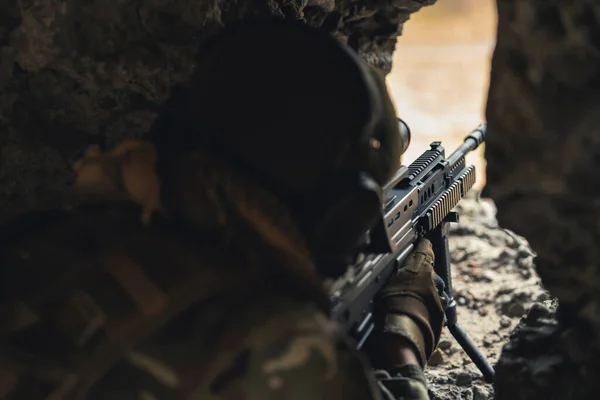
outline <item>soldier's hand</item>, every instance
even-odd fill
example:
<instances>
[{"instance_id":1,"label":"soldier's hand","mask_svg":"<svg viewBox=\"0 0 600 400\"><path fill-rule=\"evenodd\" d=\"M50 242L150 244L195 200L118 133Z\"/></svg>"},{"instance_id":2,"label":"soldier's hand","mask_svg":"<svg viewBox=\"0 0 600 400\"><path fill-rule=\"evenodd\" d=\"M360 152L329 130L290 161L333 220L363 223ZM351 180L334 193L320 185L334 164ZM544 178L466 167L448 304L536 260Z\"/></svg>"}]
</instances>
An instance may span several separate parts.
<instances>
[{"instance_id":1,"label":"soldier's hand","mask_svg":"<svg viewBox=\"0 0 600 400\"><path fill-rule=\"evenodd\" d=\"M419 364L424 367L438 343L442 330L444 318L444 313L434 278L435 274L433 269L434 255L431 243L428 239L421 239L399 270L397 274L381 292L377 304L377 310L382 319L382 328L384 335L392 335L402 337L412 344L413 349L418 357Z\"/></svg>"},{"instance_id":2,"label":"soldier's hand","mask_svg":"<svg viewBox=\"0 0 600 400\"><path fill-rule=\"evenodd\" d=\"M421 368L415 365L405 365L389 370L378 370L374 372L376 378L384 400L430 400L424 374Z\"/></svg>"}]
</instances>

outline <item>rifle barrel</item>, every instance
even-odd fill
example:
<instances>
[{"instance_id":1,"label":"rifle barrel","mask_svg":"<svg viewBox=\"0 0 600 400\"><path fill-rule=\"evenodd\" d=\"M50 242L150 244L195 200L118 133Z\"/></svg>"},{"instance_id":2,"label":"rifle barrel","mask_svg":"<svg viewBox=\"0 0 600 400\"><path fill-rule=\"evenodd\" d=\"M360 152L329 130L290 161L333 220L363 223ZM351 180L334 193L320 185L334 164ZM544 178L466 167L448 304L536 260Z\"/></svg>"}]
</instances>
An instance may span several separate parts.
<instances>
[{"instance_id":1,"label":"rifle barrel","mask_svg":"<svg viewBox=\"0 0 600 400\"><path fill-rule=\"evenodd\" d=\"M450 165L452 165L458 162L468 153L476 149L479 145L485 141L487 130L487 124L483 123L471 132L464 140L463 144L455 151L449 156L447 160Z\"/></svg>"}]
</instances>

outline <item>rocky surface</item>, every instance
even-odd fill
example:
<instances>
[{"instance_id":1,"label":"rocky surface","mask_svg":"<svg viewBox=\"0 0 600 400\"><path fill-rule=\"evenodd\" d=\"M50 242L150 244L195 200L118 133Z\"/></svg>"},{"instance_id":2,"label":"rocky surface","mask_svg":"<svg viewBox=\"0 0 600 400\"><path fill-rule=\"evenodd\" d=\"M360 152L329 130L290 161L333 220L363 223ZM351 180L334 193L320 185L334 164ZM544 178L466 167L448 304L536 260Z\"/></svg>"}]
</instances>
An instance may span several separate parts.
<instances>
[{"instance_id":1,"label":"rocky surface","mask_svg":"<svg viewBox=\"0 0 600 400\"><path fill-rule=\"evenodd\" d=\"M150 0L146 1L98 0L2 0L0 4L0 221L13 214L58 205L63 189L71 178L70 165L88 145L111 146L123 137L138 137L148 130L156 114L157 106L164 101L173 85L185 82L193 68L196 47L204 38L236 20L255 15L272 15L294 19L305 19L308 23L329 29L355 49L369 62L389 72L396 39L409 15L424 6L433 4L435 0L356 1L352 0L257 0Z\"/></svg>"},{"instance_id":2,"label":"rocky surface","mask_svg":"<svg viewBox=\"0 0 600 400\"><path fill-rule=\"evenodd\" d=\"M498 219L502 226L527 237L538 256L536 264L545 287L559 299L558 325L533 327L533 333L519 335L503 355L497 383L499 399L577 399L598 398L599 370L597 362L600 345L600 246L600 202L600 176L597 172L600 161L600 116L597 112L600 102L600 9L597 1L579 0L568 1L498 0L498 39L492 63L491 82L487 110L489 131L485 155L488 162L486 196L493 198L499 208Z\"/></svg>"},{"instance_id":3,"label":"rocky surface","mask_svg":"<svg viewBox=\"0 0 600 400\"><path fill-rule=\"evenodd\" d=\"M505 346L497 368L498 375L495 383L496 391L496 399L508 400L543 399L597 399L600 388L597 375L600 365L597 355L592 346L594 338L589 329L583 325L567 327L557 321L557 303L552 303L545 306L537 304L531 309L528 316L522 320L510 338L509 344Z\"/></svg>"},{"instance_id":4,"label":"rocky surface","mask_svg":"<svg viewBox=\"0 0 600 400\"><path fill-rule=\"evenodd\" d=\"M473 192L456 207L460 213L461 221L450 228L450 249L453 266L453 285L458 308L459 323L492 364L496 363L514 328L518 326L521 319L532 309L533 319L543 310L554 307L549 295L542 287L534 265L534 256L527 241L521 237L498 226L495 216L496 210L493 202L488 199L478 199L477 192ZM494 395L493 387L485 383L480 373L449 333L444 332L438 348L430 361L427 373L436 400L483 400L492 399Z\"/></svg>"},{"instance_id":5,"label":"rocky surface","mask_svg":"<svg viewBox=\"0 0 600 400\"><path fill-rule=\"evenodd\" d=\"M597 267L600 251L596 244L600 241L598 197L600 193L600 176L595 171L600 162L600 136L598 130L600 116L596 111L600 103L600 56L600 25L596 3L588 1L561 2L557 1L501 1L499 9L500 17L498 41L494 56L488 107L489 137L486 144L487 172L487 194L497 202L500 224L527 237L539 254L538 269L548 289L556 293L564 305L585 301L586 309L580 316L600 330L600 315L596 311L600 305L600 293L597 289L600 278L600 271ZM591 297L582 299L588 292Z\"/></svg>"}]
</instances>

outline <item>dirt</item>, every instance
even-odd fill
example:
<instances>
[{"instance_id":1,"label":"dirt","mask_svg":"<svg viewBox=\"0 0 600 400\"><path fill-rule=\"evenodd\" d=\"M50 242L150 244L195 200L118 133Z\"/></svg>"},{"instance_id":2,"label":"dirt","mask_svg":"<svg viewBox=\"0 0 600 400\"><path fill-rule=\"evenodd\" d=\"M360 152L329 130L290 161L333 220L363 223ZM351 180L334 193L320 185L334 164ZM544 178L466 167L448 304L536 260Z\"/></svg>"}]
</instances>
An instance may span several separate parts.
<instances>
[{"instance_id":1,"label":"dirt","mask_svg":"<svg viewBox=\"0 0 600 400\"><path fill-rule=\"evenodd\" d=\"M451 227L450 248L453 270L453 281L455 297L457 301L459 323L492 364L496 362L510 334L522 318L534 304L542 304L550 308L552 300L542 287L534 265L534 255L526 239L499 227L495 218L496 208L491 200L478 198L478 193L474 191L456 207L461 217L460 222ZM484 400L493 398L492 387L484 382L481 374L449 333L445 331L426 371L435 400Z\"/></svg>"}]
</instances>

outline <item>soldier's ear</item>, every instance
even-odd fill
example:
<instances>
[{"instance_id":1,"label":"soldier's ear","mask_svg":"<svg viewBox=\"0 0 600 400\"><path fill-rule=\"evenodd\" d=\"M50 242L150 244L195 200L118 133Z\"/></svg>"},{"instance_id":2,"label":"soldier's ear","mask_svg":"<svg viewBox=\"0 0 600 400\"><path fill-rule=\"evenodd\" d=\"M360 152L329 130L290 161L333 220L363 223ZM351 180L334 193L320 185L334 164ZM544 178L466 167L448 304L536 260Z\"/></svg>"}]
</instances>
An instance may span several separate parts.
<instances>
[{"instance_id":1,"label":"soldier's ear","mask_svg":"<svg viewBox=\"0 0 600 400\"><path fill-rule=\"evenodd\" d=\"M367 230L382 218L382 197L380 185L369 175L363 172L357 174L353 173L332 176L321 184L305 203L303 209L305 215L301 217L307 225L306 229L309 245L321 274L334 278L339 276L354 260L360 239L365 235Z\"/></svg>"}]
</instances>

